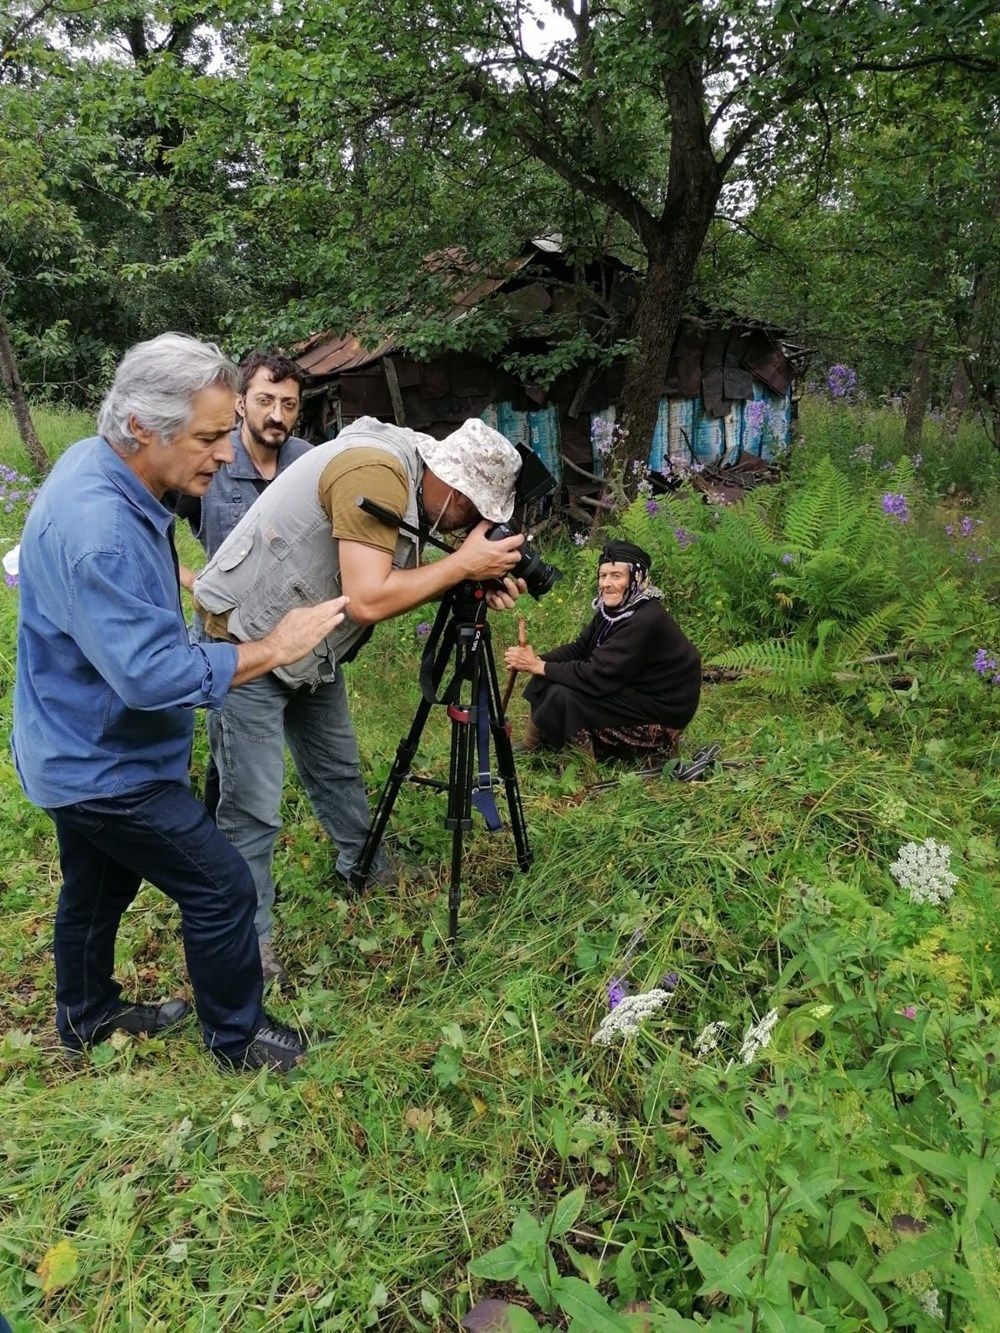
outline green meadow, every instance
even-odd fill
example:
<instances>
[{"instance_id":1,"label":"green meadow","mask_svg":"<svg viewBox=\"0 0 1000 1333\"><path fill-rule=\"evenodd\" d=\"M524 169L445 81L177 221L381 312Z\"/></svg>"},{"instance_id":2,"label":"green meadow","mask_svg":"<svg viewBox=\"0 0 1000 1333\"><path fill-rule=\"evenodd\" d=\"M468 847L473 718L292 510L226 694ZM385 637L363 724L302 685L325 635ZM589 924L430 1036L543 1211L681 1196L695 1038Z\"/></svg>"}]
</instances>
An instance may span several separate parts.
<instances>
[{"instance_id":1,"label":"green meadow","mask_svg":"<svg viewBox=\"0 0 1000 1333\"><path fill-rule=\"evenodd\" d=\"M54 1040L51 929L60 878L50 820L23 799L5 749L0 761L0 1311L20 1330L575 1329L871 1330L1000 1328L998 1088L1000 599L996 454L971 426L954 442L928 434L921 460L904 456L898 416L808 400L780 482L727 509L687 494L636 500L613 525L650 549L667 604L714 671L681 753L718 741L723 761L699 783L597 767L580 755L521 758L518 771L535 862L520 873L509 834L475 829L468 842L459 952L445 947L449 845L442 798L420 786L403 789L390 827L393 846L418 875L351 901L334 884L331 851L294 776L287 781L278 862L278 943L293 980L269 999L280 1018L331 1035L293 1078L222 1076L189 1023L168 1040L114 1039L70 1069ZM422 612L383 625L347 675L370 791L375 797L417 704ZM121 925L118 973L128 992L147 999L189 993L174 906L147 886ZM549 525L540 541L566 577L525 615L539 651L571 637L589 614L598 539ZM17 588L0 588L0 667L6 731L14 673ZM92 428L86 415L45 409L37 422L51 457ZM433 712L416 768L441 777L450 740L442 709ZM0 542L15 542L27 506L0 496ZM608 1003L612 981L649 1011L630 1026ZM8 419L0 419L0 460L19 475L26 468ZM514 616L492 616L497 653L514 638ZM923 869L906 871L906 844L923 848ZM206 750L200 728L192 773L199 784ZM199 563L193 539L182 533L182 558Z\"/></svg>"}]
</instances>

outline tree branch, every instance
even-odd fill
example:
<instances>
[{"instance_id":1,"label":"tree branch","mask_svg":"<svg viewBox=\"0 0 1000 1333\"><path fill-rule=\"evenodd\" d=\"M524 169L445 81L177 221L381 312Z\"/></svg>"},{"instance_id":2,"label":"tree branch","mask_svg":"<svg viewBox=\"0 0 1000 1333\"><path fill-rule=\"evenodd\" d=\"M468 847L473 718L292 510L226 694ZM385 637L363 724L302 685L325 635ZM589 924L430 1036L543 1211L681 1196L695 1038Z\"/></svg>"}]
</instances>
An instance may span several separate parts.
<instances>
[{"instance_id":1,"label":"tree branch","mask_svg":"<svg viewBox=\"0 0 1000 1333\"><path fill-rule=\"evenodd\" d=\"M531 130L512 121L508 131L517 142L574 188L585 194L597 197L624 220L639 236L647 250L655 246L660 239L661 225L651 212L634 195L614 181L598 179L567 160L544 139ZM466 90L474 103L481 107L489 107L498 115L498 123L503 124L503 99L499 98L482 71L476 69L465 83Z\"/></svg>"}]
</instances>

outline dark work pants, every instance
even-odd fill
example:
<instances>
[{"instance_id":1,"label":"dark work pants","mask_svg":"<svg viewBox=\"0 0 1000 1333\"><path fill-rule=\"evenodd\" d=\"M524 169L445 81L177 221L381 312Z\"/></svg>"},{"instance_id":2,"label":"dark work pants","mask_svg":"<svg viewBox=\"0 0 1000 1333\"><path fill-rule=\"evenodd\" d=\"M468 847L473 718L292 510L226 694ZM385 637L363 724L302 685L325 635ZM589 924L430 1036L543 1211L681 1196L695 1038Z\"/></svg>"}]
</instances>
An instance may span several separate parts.
<instances>
[{"instance_id":1,"label":"dark work pants","mask_svg":"<svg viewBox=\"0 0 1000 1333\"><path fill-rule=\"evenodd\" d=\"M206 1045L229 1056L240 1055L261 1023L262 973L253 919L257 904L253 880L245 861L230 845L186 786L179 781L150 782L127 794L48 810L56 825L63 882L56 916L54 939L58 1031L65 1045L79 1048L116 1007L122 990L113 977L115 937L123 914L146 878L180 906L185 955Z\"/></svg>"},{"instance_id":2,"label":"dark work pants","mask_svg":"<svg viewBox=\"0 0 1000 1333\"><path fill-rule=\"evenodd\" d=\"M207 762L204 783L204 803L208 814L213 821L217 821L217 813L220 797L220 775L214 759L210 752Z\"/></svg>"}]
</instances>

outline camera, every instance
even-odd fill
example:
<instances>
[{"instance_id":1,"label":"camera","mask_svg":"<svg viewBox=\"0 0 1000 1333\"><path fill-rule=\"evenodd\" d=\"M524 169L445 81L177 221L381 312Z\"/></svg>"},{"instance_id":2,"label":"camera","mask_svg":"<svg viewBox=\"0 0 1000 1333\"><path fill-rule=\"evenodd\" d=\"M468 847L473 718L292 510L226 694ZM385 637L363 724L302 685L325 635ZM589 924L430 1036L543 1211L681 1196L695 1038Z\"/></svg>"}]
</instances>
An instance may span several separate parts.
<instances>
[{"instance_id":1,"label":"camera","mask_svg":"<svg viewBox=\"0 0 1000 1333\"><path fill-rule=\"evenodd\" d=\"M523 525L526 521L529 507L547 499L555 489L557 481L533 451L523 444L514 446L521 458L521 466L515 486L515 508ZM524 580L528 592L537 600L548 593L562 574L558 568L542 559L536 547L526 538L521 548L518 563L510 572L511 577ZM359 497L356 502L359 508L388 526L398 529L402 528L448 553L453 548L401 520L399 516L365 497ZM497 541L519 533L522 529L513 522L493 524L485 533L488 540Z\"/></svg>"},{"instance_id":2,"label":"camera","mask_svg":"<svg viewBox=\"0 0 1000 1333\"><path fill-rule=\"evenodd\" d=\"M562 574L558 568L543 560L537 548L526 538L520 549L520 557L518 563L510 572L510 577L524 580L528 591L535 600L540 600L542 596L549 592ZM507 524L495 523L484 534L490 541L497 541L517 534L517 529Z\"/></svg>"}]
</instances>

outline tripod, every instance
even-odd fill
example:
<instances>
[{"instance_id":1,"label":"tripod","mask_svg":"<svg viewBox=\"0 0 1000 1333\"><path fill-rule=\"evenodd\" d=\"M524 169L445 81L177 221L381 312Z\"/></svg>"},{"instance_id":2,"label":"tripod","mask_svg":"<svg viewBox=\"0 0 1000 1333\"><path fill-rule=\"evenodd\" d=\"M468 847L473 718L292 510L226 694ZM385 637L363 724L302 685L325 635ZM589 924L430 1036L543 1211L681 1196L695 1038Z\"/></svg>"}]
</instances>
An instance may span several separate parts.
<instances>
[{"instance_id":1,"label":"tripod","mask_svg":"<svg viewBox=\"0 0 1000 1333\"><path fill-rule=\"evenodd\" d=\"M466 582L450 590L443 598L423 654L420 676L422 696L408 734L400 741L391 771L377 804L370 832L350 878L353 888L363 890L401 786L406 780L448 793L445 826L452 834L447 942L453 945L457 937L461 892L464 835L472 826L472 807L477 809L492 832L503 826L495 801L490 761L490 739L496 754L498 775L504 786L518 865L525 872L532 862L511 743L492 648L484 585ZM448 782L411 775L410 771L427 718L434 703L443 704L452 725ZM450 666L453 673L439 699L438 692Z\"/></svg>"}]
</instances>

